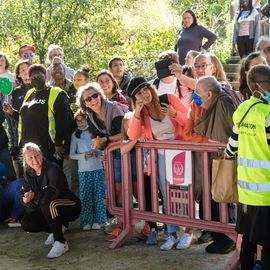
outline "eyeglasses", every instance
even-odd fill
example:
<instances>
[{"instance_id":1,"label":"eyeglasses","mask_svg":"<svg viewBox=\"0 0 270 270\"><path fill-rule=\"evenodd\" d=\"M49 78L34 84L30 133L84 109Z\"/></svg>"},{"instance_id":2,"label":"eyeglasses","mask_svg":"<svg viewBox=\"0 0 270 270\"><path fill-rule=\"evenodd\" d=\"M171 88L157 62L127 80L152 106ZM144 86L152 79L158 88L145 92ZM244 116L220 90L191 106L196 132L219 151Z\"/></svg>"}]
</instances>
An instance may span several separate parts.
<instances>
[{"instance_id":1,"label":"eyeglasses","mask_svg":"<svg viewBox=\"0 0 270 270\"><path fill-rule=\"evenodd\" d=\"M96 99L99 95L100 94L96 93L91 96L85 98L84 101L85 102L91 102L92 99Z\"/></svg>"},{"instance_id":2,"label":"eyeglasses","mask_svg":"<svg viewBox=\"0 0 270 270\"><path fill-rule=\"evenodd\" d=\"M270 46L267 47L262 51L266 54L270 54Z\"/></svg>"},{"instance_id":3,"label":"eyeglasses","mask_svg":"<svg viewBox=\"0 0 270 270\"><path fill-rule=\"evenodd\" d=\"M25 58L33 58L35 54L33 53L22 53L21 56Z\"/></svg>"},{"instance_id":4,"label":"eyeglasses","mask_svg":"<svg viewBox=\"0 0 270 270\"><path fill-rule=\"evenodd\" d=\"M209 66L213 64L203 64L201 65L194 65L194 68L197 70L202 69L206 69L208 65Z\"/></svg>"}]
</instances>

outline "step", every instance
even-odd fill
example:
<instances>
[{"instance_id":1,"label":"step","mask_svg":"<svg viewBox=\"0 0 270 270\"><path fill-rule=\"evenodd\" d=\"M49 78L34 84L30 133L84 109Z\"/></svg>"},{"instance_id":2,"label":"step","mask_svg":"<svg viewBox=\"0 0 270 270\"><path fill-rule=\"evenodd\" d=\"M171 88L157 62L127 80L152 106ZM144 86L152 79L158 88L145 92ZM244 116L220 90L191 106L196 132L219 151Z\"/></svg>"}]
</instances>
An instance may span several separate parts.
<instances>
[{"instance_id":1,"label":"step","mask_svg":"<svg viewBox=\"0 0 270 270\"><path fill-rule=\"evenodd\" d=\"M226 73L227 79L230 81L235 81L237 79L238 75L238 73Z\"/></svg>"},{"instance_id":2,"label":"step","mask_svg":"<svg viewBox=\"0 0 270 270\"><path fill-rule=\"evenodd\" d=\"M231 84L231 85L234 90L238 91L239 89L239 82L235 81L229 83Z\"/></svg>"},{"instance_id":3,"label":"step","mask_svg":"<svg viewBox=\"0 0 270 270\"><path fill-rule=\"evenodd\" d=\"M240 63L241 59L240 56L236 55L238 56L230 56L230 58L228 60L228 64L235 64Z\"/></svg>"},{"instance_id":4,"label":"step","mask_svg":"<svg viewBox=\"0 0 270 270\"><path fill-rule=\"evenodd\" d=\"M224 64L223 66L226 73L239 73L240 65L241 64Z\"/></svg>"}]
</instances>

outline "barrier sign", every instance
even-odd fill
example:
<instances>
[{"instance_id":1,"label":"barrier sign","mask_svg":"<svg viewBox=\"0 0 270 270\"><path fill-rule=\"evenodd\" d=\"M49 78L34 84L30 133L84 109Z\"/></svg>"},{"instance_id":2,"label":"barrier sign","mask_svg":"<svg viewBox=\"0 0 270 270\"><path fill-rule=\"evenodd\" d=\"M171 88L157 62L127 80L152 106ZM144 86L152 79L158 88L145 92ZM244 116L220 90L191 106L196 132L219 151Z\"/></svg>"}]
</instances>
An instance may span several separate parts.
<instances>
[{"instance_id":1,"label":"barrier sign","mask_svg":"<svg viewBox=\"0 0 270 270\"><path fill-rule=\"evenodd\" d=\"M166 175L166 179L170 184L177 185L187 185L192 184L192 168L191 151L173 150L165 150L165 161Z\"/></svg>"}]
</instances>

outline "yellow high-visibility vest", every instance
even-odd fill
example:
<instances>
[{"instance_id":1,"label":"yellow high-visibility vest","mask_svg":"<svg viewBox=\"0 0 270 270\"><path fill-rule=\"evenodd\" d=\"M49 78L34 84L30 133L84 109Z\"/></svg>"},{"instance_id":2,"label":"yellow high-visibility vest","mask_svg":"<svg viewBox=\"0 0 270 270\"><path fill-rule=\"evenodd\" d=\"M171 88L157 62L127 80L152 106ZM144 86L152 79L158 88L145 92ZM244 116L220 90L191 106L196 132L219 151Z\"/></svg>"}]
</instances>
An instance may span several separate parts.
<instances>
[{"instance_id":1,"label":"yellow high-visibility vest","mask_svg":"<svg viewBox=\"0 0 270 270\"><path fill-rule=\"evenodd\" d=\"M55 101L58 96L61 92L65 92L65 91L58 87L51 87L49 91L50 91L49 95L48 104L48 117L49 129L48 131L51 139L54 144L55 142L55 135L56 133L55 126L54 109L53 111ZM18 127L18 145L21 141L22 131L22 125L21 116L19 116ZM24 104L35 91L35 89L33 88L29 90L28 90L24 98L22 105L23 106Z\"/></svg>"},{"instance_id":2,"label":"yellow high-visibility vest","mask_svg":"<svg viewBox=\"0 0 270 270\"><path fill-rule=\"evenodd\" d=\"M253 97L250 99L242 103L235 112L233 116L234 125L238 132L238 167L237 171L238 177L238 186L239 202L249 205L258 206L270 206L270 151L267 142L265 126L266 118L270 112L270 105L265 104L258 99ZM239 128L239 123L247 111L253 104L259 102L259 103L253 106L246 115Z\"/></svg>"}]
</instances>

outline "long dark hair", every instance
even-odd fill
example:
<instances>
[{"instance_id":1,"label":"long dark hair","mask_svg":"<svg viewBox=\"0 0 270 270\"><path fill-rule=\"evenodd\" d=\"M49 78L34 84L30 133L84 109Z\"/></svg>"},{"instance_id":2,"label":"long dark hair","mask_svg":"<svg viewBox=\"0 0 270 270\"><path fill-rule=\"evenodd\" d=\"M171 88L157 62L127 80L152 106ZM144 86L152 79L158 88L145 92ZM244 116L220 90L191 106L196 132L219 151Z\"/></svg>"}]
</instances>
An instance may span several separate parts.
<instances>
[{"instance_id":1,"label":"long dark hair","mask_svg":"<svg viewBox=\"0 0 270 270\"><path fill-rule=\"evenodd\" d=\"M188 13L192 16L193 20L193 22L189 28L191 28L197 25L198 23L197 18L194 12L190 9L186 9L182 14L182 16L186 13ZM182 28L183 26L183 20L182 22Z\"/></svg>"},{"instance_id":2,"label":"long dark hair","mask_svg":"<svg viewBox=\"0 0 270 270\"><path fill-rule=\"evenodd\" d=\"M237 20L237 22L240 17L243 11L244 11L243 6L243 0L240 0L239 3L239 9L240 11L238 15ZM252 13L253 9L253 1L251 0L249 0L248 8L249 12L247 16L245 17L247 18Z\"/></svg>"},{"instance_id":3,"label":"long dark hair","mask_svg":"<svg viewBox=\"0 0 270 270\"><path fill-rule=\"evenodd\" d=\"M245 100L249 99L252 94L248 86L247 81L247 72L249 71L250 67L250 62L254 59L255 59L262 55L261 54L260 52L253 52L246 57L242 59L242 60L239 73L239 90L240 92L243 96L244 100Z\"/></svg>"}]
</instances>

